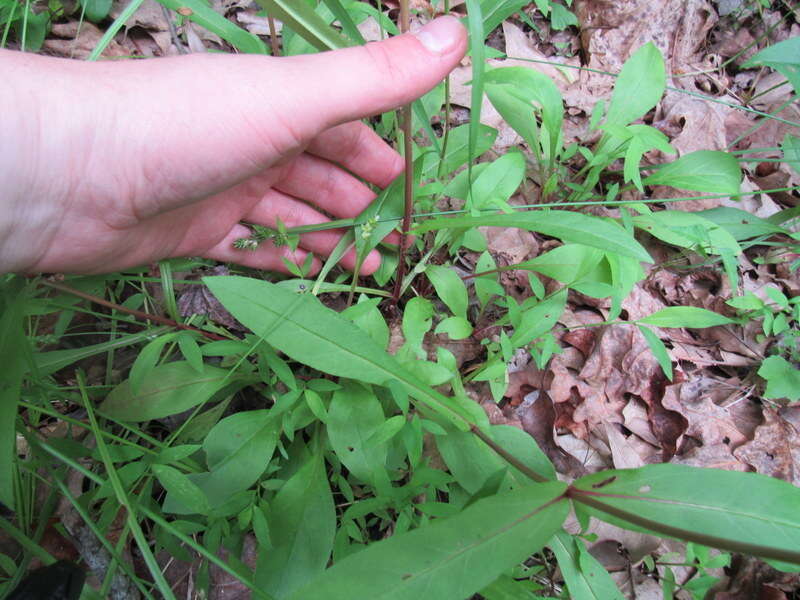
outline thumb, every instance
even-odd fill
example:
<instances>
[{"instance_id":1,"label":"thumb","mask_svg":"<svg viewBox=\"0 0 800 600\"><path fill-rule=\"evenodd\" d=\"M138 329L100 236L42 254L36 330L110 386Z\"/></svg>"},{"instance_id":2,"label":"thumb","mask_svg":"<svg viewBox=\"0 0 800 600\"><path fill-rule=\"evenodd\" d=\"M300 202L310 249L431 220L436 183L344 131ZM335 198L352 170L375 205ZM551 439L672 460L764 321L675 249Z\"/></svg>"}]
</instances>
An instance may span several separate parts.
<instances>
[{"instance_id":1,"label":"thumb","mask_svg":"<svg viewBox=\"0 0 800 600\"><path fill-rule=\"evenodd\" d=\"M313 130L298 132L302 139L335 125L392 110L410 102L428 92L453 69L464 55L467 46L466 31L457 18L446 16L434 20L418 31L361 46L317 54L292 57L281 61L283 84L277 91L274 80L270 86L271 106L284 114L302 118L293 121Z\"/></svg>"}]
</instances>

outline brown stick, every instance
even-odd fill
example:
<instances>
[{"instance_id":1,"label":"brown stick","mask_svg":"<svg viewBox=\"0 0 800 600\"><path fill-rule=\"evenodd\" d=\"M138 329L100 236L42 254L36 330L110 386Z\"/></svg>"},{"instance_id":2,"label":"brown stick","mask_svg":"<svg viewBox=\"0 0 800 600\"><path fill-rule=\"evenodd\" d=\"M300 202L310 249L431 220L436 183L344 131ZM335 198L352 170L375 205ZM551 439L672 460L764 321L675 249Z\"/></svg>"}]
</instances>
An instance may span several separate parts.
<instances>
[{"instance_id":1,"label":"brown stick","mask_svg":"<svg viewBox=\"0 0 800 600\"><path fill-rule=\"evenodd\" d=\"M394 306L398 303L402 290L402 285L405 274L405 262L413 209L413 176L412 125L412 116L411 105L409 104L402 108L400 115L404 140L404 147L403 151L405 162L404 215L402 225L402 232L399 250L399 260L392 300ZM400 0L400 31L405 34L410 28L409 0Z\"/></svg>"},{"instance_id":2,"label":"brown stick","mask_svg":"<svg viewBox=\"0 0 800 600\"><path fill-rule=\"evenodd\" d=\"M179 329L197 332L212 340L227 340L228 338L187 325L179 323L168 318L154 315L119 305L96 296L79 291L63 284L42 279L40 283L53 289L79 297L89 301L136 317L140 319L146 320Z\"/></svg>"}]
</instances>

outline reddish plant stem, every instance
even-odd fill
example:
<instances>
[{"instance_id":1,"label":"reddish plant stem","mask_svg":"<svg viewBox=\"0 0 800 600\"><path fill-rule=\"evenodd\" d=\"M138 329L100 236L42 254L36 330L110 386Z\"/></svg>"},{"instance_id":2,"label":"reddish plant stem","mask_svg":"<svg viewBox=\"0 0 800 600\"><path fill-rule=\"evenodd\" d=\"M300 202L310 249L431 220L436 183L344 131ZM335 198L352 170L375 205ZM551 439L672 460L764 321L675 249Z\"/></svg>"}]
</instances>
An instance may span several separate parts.
<instances>
[{"instance_id":1,"label":"reddish plant stem","mask_svg":"<svg viewBox=\"0 0 800 600\"><path fill-rule=\"evenodd\" d=\"M402 223L401 238L399 250L399 260L392 300L394 306L398 303L402 290L406 267L406 253L409 243L409 232L411 227L413 207L413 176L412 125L412 117L411 104L403 107L400 114L403 134L403 153L405 161L404 215ZM400 0L400 33L407 33L410 28L409 0Z\"/></svg>"},{"instance_id":2,"label":"reddish plant stem","mask_svg":"<svg viewBox=\"0 0 800 600\"><path fill-rule=\"evenodd\" d=\"M63 284L43 279L39 282L46 286L84 299L89 301L136 317L140 319L150 321L178 329L197 332L210 339L215 340L227 340L228 338L187 325L175 321L171 319L125 307L96 296L79 291Z\"/></svg>"},{"instance_id":3,"label":"reddish plant stem","mask_svg":"<svg viewBox=\"0 0 800 600\"><path fill-rule=\"evenodd\" d=\"M524 464L522 462L499 445L482 431L474 424L470 424L470 431L483 442L508 463L515 468L534 481L543 483L550 481L546 478Z\"/></svg>"},{"instance_id":4,"label":"reddish plant stem","mask_svg":"<svg viewBox=\"0 0 800 600\"><path fill-rule=\"evenodd\" d=\"M273 16L268 16L268 21L270 36L270 40L272 55L277 57L281 55L279 44L277 38L277 33L275 24Z\"/></svg>"}]
</instances>

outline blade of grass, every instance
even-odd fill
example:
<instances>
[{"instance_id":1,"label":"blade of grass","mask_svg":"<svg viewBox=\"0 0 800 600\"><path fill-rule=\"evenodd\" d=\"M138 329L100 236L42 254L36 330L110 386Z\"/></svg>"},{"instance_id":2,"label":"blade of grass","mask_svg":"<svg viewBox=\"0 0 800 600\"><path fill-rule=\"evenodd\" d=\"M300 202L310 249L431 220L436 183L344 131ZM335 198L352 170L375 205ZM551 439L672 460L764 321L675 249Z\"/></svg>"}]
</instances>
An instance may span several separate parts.
<instances>
[{"instance_id":1,"label":"blade of grass","mask_svg":"<svg viewBox=\"0 0 800 600\"><path fill-rule=\"evenodd\" d=\"M357 44L365 44L366 41L348 13L339 0L323 0L325 4L331 11L339 22L345 34L349 37L351 41Z\"/></svg>"},{"instance_id":2,"label":"blade of grass","mask_svg":"<svg viewBox=\"0 0 800 600\"><path fill-rule=\"evenodd\" d=\"M213 553L209 551L193 539L174 527L161 516L144 505L140 505L132 498L131 503L143 515L167 531L189 547L228 574L245 585L253 592L254 596L262 600L276 600L256 587L252 580L244 578ZM38 440L37 445L44 450L71 468L79 472L87 478L100 486L104 484L106 480L42 440ZM4 519L0 516L0 530L4 527ZM50 557L52 562L56 561Z\"/></svg>"},{"instance_id":3,"label":"blade of grass","mask_svg":"<svg viewBox=\"0 0 800 600\"><path fill-rule=\"evenodd\" d=\"M480 2L476 0L466 0L468 15L469 46L472 62L471 100L470 113L469 156L473 156L475 151L479 134L479 127L482 107L484 84L485 60L485 53L483 23L483 19ZM468 161L468 181L472 183L472 161ZM472 184L469 188L470 202L472 199Z\"/></svg>"},{"instance_id":4,"label":"blade of grass","mask_svg":"<svg viewBox=\"0 0 800 600\"><path fill-rule=\"evenodd\" d=\"M85 388L85 378L82 371L77 371L76 375L84 407L87 413L96 442L114 492L118 502L126 510L126 520L139 549L151 575L161 594L168 600L175 600L175 597L160 568L154 556L146 539L136 516L136 508L130 501L124 489L120 478L103 437L91 403Z\"/></svg>"},{"instance_id":5,"label":"blade of grass","mask_svg":"<svg viewBox=\"0 0 800 600\"><path fill-rule=\"evenodd\" d=\"M259 4L271 15L281 20L287 26L319 50L324 51L347 47L351 45L348 40L332 27L327 24L314 10L301 0L257 0Z\"/></svg>"}]
</instances>

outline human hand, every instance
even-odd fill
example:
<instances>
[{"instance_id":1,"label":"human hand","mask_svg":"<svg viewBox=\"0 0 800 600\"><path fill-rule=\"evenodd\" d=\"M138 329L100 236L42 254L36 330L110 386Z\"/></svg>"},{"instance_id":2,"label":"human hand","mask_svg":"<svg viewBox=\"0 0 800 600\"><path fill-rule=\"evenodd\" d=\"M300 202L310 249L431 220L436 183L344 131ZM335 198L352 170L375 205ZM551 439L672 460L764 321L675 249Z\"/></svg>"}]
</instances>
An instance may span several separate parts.
<instances>
[{"instance_id":1,"label":"human hand","mask_svg":"<svg viewBox=\"0 0 800 600\"><path fill-rule=\"evenodd\" d=\"M342 234L334 230L303 234L297 251L264 243L255 251L235 250L232 242L250 233L239 221L274 227L278 218L289 227L328 221L313 205L339 219L358 215L375 196L357 177L383 188L404 169L400 156L358 119L385 112L407 103L430 90L458 63L466 49L466 33L456 19L444 16L418 32L363 46L313 55L279 58L250 55L199 55L138 61L86 63L0 50L0 64L5 84L0 91L0 224L0 271L89 273L115 271L172 256L200 256L267 270L285 271L281 256L302 265L308 253L327 256ZM379 267L379 256L373 251L360 270L367 275ZM352 251L341 262L352 270L356 257ZM319 259L313 258L312 273L320 267Z\"/></svg>"}]
</instances>

